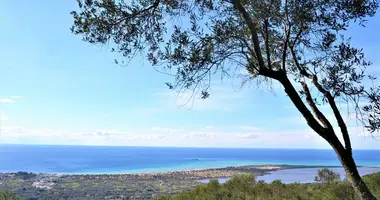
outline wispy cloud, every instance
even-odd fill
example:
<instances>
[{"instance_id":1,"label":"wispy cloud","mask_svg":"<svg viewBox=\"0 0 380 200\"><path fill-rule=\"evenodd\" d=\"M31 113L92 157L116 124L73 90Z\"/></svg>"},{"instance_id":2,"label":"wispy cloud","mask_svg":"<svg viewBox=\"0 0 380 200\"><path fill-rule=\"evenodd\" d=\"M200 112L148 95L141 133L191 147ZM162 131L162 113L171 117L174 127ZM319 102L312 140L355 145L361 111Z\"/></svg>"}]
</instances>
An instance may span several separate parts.
<instances>
[{"instance_id":1,"label":"wispy cloud","mask_svg":"<svg viewBox=\"0 0 380 200\"><path fill-rule=\"evenodd\" d=\"M0 101L0 103L14 103L14 100L10 98L1 98Z\"/></svg>"},{"instance_id":2,"label":"wispy cloud","mask_svg":"<svg viewBox=\"0 0 380 200\"><path fill-rule=\"evenodd\" d=\"M240 129L244 130L253 131L257 131L261 130L261 129L257 127L247 126L241 126Z\"/></svg>"},{"instance_id":3,"label":"wispy cloud","mask_svg":"<svg viewBox=\"0 0 380 200\"><path fill-rule=\"evenodd\" d=\"M4 126L0 136L0 143L4 143L11 142L15 143L54 144L95 145L150 146L174 146L213 147L229 147L284 148L330 148L327 142L310 129L301 129L290 131L269 131L264 129L256 130L244 130L237 126L233 131L211 129L191 130L176 129L172 128L153 127L149 130L132 130L128 131L108 130L80 131L81 132L52 130L48 129L34 130L21 127L17 127ZM353 140L353 147L355 147L357 141L361 142L363 136L369 136L368 133L363 133L357 128L353 127L349 127Z\"/></svg>"},{"instance_id":4,"label":"wispy cloud","mask_svg":"<svg viewBox=\"0 0 380 200\"><path fill-rule=\"evenodd\" d=\"M157 127L152 127L151 130L157 132L177 132L180 130L178 129L171 128Z\"/></svg>"},{"instance_id":5,"label":"wispy cloud","mask_svg":"<svg viewBox=\"0 0 380 200\"><path fill-rule=\"evenodd\" d=\"M160 140L165 138L165 136L163 135L145 135L141 136L134 136L133 139L142 140Z\"/></svg>"},{"instance_id":6,"label":"wispy cloud","mask_svg":"<svg viewBox=\"0 0 380 200\"><path fill-rule=\"evenodd\" d=\"M0 121L3 121L8 120L8 117L4 116L5 115L0 115Z\"/></svg>"},{"instance_id":7,"label":"wispy cloud","mask_svg":"<svg viewBox=\"0 0 380 200\"><path fill-rule=\"evenodd\" d=\"M190 133L184 134L179 137L187 139L197 138L214 139L222 137L222 133L219 134L219 133L208 131L191 131Z\"/></svg>"},{"instance_id":8,"label":"wispy cloud","mask_svg":"<svg viewBox=\"0 0 380 200\"><path fill-rule=\"evenodd\" d=\"M367 130L366 128L362 127L353 127L355 128L351 128L349 129L358 135L358 136L363 137L373 137L377 139L380 139L380 132L372 132L372 133Z\"/></svg>"},{"instance_id":9,"label":"wispy cloud","mask_svg":"<svg viewBox=\"0 0 380 200\"><path fill-rule=\"evenodd\" d=\"M252 139L257 138L261 135L259 134L255 134L251 133L249 134L238 134L236 137L240 139Z\"/></svg>"},{"instance_id":10,"label":"wispy cloud","mask_svg":"<svg viewBox=\"0 0 380 200\"><path fill-rule=\"evenodd\" d=\"M14 103L15 101L16 100L24 98L21 96L9 96L11 97L1 98L0 99L0 103Z\"/></svg>"},{"instance_id":11,"label":"wispy cloud","mask_svg":"<svg viewBox=\"0 0 380 200\"><path fill-rule=\"evenodd\" d=\"M130 134L129 132L125 132L109 130L96 130L98 131L83 132L79 133L79 135L90 136L107 136L111 137L116 136L129 136Z\"/></svg>"},{"instance_id":12,"label":"wispy cloud","mask_svg":"<svg viewBox=\"0 0 380 200\"><path fill-rule=\"evenodd\" d=\"M152 141L151 146L156 141L163 140L166 136L162 134L143 134L139 132L116 131L112 130L81 131L81 132L64 131L56 130L45 129L37 130L28 129L23 127L11 126L6 126L2 128L0 136L0 143L6 143L12 141L18 143L27 143L38 144L42 143L53 144L68 144L75 145L79 144L84 145L135 145L144 144L144 141Z\"/></svg>"},{"instance_id":13,"label":"wispy cloud","mask_svg":"<svg viewBox=\"0 0 380 200\"><path fill-rule=\"evenodd\" d=\"M190 109L193 111L211 111L232 112L241 107L240 101L244 100L246 93L242 91L235 91L231 85L223 85L219 84L211 87L210 93L210 97L206 99L201 99L199 93L195 93L192 91L185 91L181 93L178 93L174 91L157 92L152 94L153 98L158 98L167 108L165 109Z\"/></svg>"},{"instance_id":14,"label":"wispy cloud","mask_svg":"<svg viewBox=\"0 0 380 200\"><path fill-rule=\"evenodd\" d=\"M23 99L25 97L21 96L12 96L9 98L14 99Z\"/></svg>"}]
</instances>

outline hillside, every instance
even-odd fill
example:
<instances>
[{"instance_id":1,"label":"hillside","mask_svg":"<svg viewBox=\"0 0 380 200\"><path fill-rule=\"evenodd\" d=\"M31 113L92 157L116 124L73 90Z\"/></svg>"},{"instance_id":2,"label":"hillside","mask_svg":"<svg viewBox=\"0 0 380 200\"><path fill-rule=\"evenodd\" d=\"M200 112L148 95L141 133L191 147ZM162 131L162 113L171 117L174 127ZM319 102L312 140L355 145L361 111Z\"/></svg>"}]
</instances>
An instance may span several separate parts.
<instances>
[{"instance_id":1,"label":"hillside","mask_svg":"<svg viewBox=\"0 0 380 200\"><path fill-rule=\"evenodd\" d=\"M163 196L155 200L243 200L288 200L292 199L301 200L355 200L359 199L354 192L353 188L351 186L347 181L324 183L302 184L295 183L291 184L283 184L280 180L267 184L260 182L256 182L253 175L249 174L245 175L236 176L229 181L223 184L219 184L217 180L213 180L207 184L198 186L193 191L183 192L172 197L168 196ZM370 189L377 198L380 198L380 173L377 173L369 175L363 177Z\"/></svg>"}]
</instances>

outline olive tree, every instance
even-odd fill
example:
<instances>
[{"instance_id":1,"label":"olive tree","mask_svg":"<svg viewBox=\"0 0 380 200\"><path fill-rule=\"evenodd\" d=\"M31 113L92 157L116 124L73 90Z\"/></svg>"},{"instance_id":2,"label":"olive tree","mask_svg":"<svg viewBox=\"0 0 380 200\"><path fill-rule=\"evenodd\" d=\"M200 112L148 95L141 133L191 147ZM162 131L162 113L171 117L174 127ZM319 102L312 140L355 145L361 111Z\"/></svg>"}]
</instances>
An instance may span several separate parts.
<instances>
[{"instance_id":1,"label":"olive tree","mask_svg":"<svg viewBox=\"0 0 380 200\"><path fill-rule=\"evenodd\" d=\"M323 168L318 170L317 176L315 176L314 181L320 183L333 183L337 182L341 180L340 175L339 173L335 172L334 171L327 168Z\"/></svg>"},{"instance_id":2,"label":"olive tree","mask_svg":"<svg viewBox=\"0 0 380 200\"><path fill-rule=\"evenodd\" d=\"M235 71L242 72L243 82L253 80L276 82L282 85L286 94L312 130L329 143L336 153L351 183L362 199L370 200L375 199L359 175L352 153L349 131L336 102L343 101L354 106L356 113L360 114L366 127L371 131L377 131L379 127L379 96L377 87L367 88L367 81L376 79L364 70L372 64L365 59L362 49L354 47L344 33L352 25L357 24L363 26L368 18L375 15L379 2L375 0L129 0L78 0L78 10L72 12L74 23L70 31L82 36L83 41L94 44L109 44L113 52L120 54L124 57L123 62L133 58L138 54L144 54L151 65L173 76L172 81L167 83L169 88L181 92L187 90L198 91L202 98L209 98L210 79L218 75L230 75ZM332 123L320 109L321 104L329 105L340 130L334 130ZM343 137L342 142L338 137L338 133ZM361 108L362 102L369 103ZM311 91L311 87L316 88L315 92ZM301 88L298 92L297 87Z\"/></svg>"}]
</instances>

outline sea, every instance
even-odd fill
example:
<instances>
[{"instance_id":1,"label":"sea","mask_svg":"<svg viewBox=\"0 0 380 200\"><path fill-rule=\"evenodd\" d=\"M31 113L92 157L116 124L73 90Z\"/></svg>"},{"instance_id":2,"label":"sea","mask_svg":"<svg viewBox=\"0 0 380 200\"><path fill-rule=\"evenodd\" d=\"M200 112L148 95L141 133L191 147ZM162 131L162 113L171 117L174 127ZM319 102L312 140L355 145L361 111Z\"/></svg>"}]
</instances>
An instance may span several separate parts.
<instances>
[{"instance_id":1,"label":"sea","mask_svg":"<svg viewBox=\"0 0 380 200\"><path fill-rule=\"evenodd\" d=\"M317 149L267 149L245 148L190 148L168 147L124 147L116 146L75 146L33 145L16 145L0 144L0 172L16 172L21 171L39 173L72 174L111 174L134 173L162 172L225 167L229 166L252 165L269 165L273 164L280 165L332 166L341 166L333 150ZM380 171L380 150L355 150L353 153L358 166L365 166L359 170L362 175L375 172ZM303 182L313 179L318 168L311 169L295 169L281 170L271 173L278 175L265 178L269 180L282 179L287 179L287 176L294 178L296 176L296 181ZM336 168L337 171L343 173L342 168Z\"/></svg>"}]
</instances>

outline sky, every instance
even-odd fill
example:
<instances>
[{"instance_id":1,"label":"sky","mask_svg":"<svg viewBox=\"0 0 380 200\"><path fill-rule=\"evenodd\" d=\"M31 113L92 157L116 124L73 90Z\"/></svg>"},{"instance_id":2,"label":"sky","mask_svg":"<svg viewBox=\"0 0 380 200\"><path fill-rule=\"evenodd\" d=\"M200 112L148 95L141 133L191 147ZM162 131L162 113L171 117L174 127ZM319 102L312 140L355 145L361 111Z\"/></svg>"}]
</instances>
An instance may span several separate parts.
<instances>
[{"instance_id":1,"label":"sky","mask_svg":"<svg viewBox=\"0 0 380 200\"><path fill-rule=\"evenodd\" d=\"M251 86L239 87L239 82L231 79L222 81L218 79L213 80L211 98L204 100L196 98L190 103L183 105L189 97L189 92L179 95L170 91L164 83L172 78L155 71L144 57L138 57L126 67L115 65L113 60L119 56L109 52L109 48L87 44L78 36L71 34L70 29L72 22L70 11L78 9L75 0L56 1L46 0L25 1L3 0L0 4L0 96L1 124L0 143L15 144L92 145L204 147L279 148L330 148L328 144L309 128L283 91L281 86L274 84L272 90ZM367 22L367 28L354 28L346 34L353 36L352 41L354 45L363 47L368 59L373 62L372 70L375 74L380 64L380 38L375 36L380 30L380 14ZM343 112L349 128L353 149L380 149L380 137L376 141L349 115ZM321 109L327 112L327 116L332 120L332 114L325 105ZM345 105L341 107L344 112Z\"/></svg>"}]
</instances>

